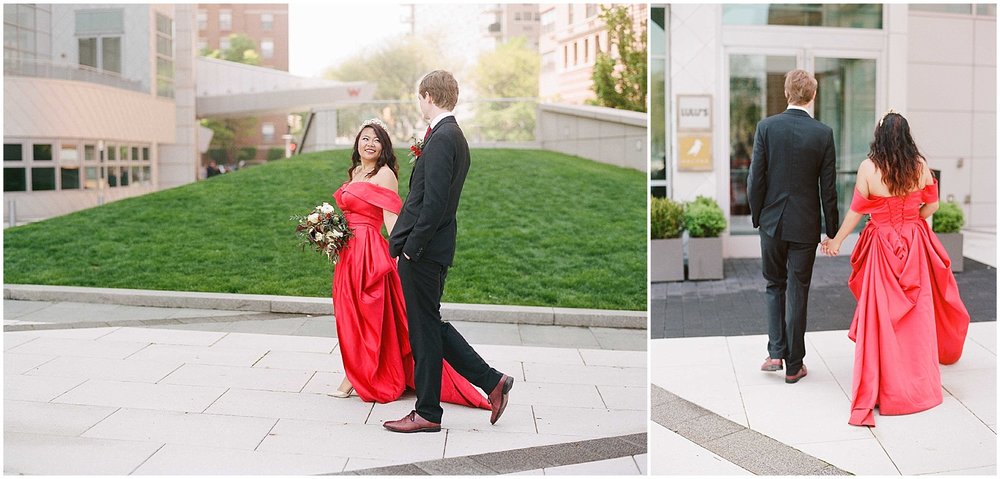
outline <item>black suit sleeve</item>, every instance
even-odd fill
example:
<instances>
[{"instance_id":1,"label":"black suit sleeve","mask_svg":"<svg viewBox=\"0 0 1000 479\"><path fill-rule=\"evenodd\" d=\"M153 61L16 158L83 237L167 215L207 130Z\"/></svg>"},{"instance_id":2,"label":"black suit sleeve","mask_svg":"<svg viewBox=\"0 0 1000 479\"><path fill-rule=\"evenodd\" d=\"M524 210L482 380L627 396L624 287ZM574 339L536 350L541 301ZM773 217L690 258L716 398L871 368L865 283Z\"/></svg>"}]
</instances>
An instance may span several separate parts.
<instances>
[{"instance_id":1,"label":"black suit sleeve","mask_svg":"<svg viewBox=\"0 0 1000 479\"><path fill-rule=\"evenodd\" d=\"M424 162L424 181L423 196L419 215L403 246L403 252L413 260L419 259L428 243L433 236L445 215L449 201L456 160L454 142L450 135L443 131L435 135L434 141L429 141L418 160Z\"/></svg>"},{"instance_id":2,"label":"black suit sleeve","mask_svg":"<svg viewBox=\"0 0 1000 479\"><path fill-rule=\"evenodd\" d=\"M761 212L766 194L766 180L768 168L767 147L764 134L759 123L755 132L752 158L750 166L750 170L747 180L747 189L748 201L751 212L752 222L754 228L760 227L760 220Z\"/></svg>"},{"instance_id":3,"label":"black suit sleeve","mask_svg":"<svg viewBox=\"0 0 1000 479\"><path fill-rule=\"evenodd\" d=\"M840 222L836 184L836 153L832 129L828 135L827 146L824 153L824 157L820 169L820 190L823 210L825 218L826 235L831 238L837 234L839 222Z\"/></svg>"}]
</instances>

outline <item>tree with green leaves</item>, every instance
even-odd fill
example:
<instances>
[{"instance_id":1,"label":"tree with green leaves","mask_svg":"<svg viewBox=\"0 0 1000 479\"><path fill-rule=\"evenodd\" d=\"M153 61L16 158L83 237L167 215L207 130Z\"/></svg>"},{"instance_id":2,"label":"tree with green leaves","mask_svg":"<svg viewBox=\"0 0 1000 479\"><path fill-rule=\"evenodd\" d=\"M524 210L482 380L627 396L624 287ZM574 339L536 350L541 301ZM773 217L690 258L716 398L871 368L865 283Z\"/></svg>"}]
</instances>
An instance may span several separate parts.
<instances>
[{"instance_id":1,"label":"tree with green leaves","mask_svg":"<svg viewBox=\"0 0 1000 479\"><path fill-rule=\"evenodd\" d=\"M624 5L616 5L609 8L602 5L600 17L605 24L608 32L609 51L617 53L616 58L607 52L599 52L596 57L593 72L593 89L597 97L591 104L608 107L642 112L646 112L647 74L647 52L648 44L646 20L642 20L637 27L630 11L631 7Z\"/></svg>"},{"instance_id":2,"label":"tree with green leaves","mask_svg":"<svg viewBox=\"0 0 1000 479\"><path fill-rule=\"evenodd\" d=\"M501 99L512 98L534 98L538 96L540 61L539 53L528 48L525 37L516 37L499 46L494 51L483 54L479 58L473 74L476 90L481 98ZM478 134L481 140L528 141L533 140L536 121L535 103L522 101L510 102L491 101L476 103L475 108L476 123L479 129Z\"/></svg>"},{"instance_id":3,"label":"tree with green leaves","mask_svg":"<svg viewBox=\"0 0 1000 479\"><path fill-rule=\"evenodd\" d=\"M251 159L256 155L256 148L249 144L251 139L255 135L258 121L256 117L244 117L246 118L202 119L200 124L214 131L209 153L210 158L221 164L232 164ZM256 49L256 44L253 39L243 34L233 34L229 36L230 42L229 47L223 50L217 49L210 51L205 50L201 53L207 57L251 65L261 65L260 57Z\"/></svg>"}]
</instances>

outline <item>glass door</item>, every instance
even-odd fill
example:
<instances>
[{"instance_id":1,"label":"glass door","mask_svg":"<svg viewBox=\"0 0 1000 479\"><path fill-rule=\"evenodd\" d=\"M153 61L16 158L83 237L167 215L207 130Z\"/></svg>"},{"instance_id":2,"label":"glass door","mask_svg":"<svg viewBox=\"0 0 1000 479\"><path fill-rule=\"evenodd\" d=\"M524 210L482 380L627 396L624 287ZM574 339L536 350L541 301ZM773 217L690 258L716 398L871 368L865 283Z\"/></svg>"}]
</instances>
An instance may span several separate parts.
<instances>
[{"instance_id":1,"label":"glass door","mask_svg":"<svg viewBox=\"0 0 1000 479\"><path fill-rule=\"evenodd\" d=\"M814 111L816 119L833 128L837 154L837 180L838 200L841 217L845 214L852 198L857 168L867 155L876 119L877 89L877 59L840 58L836 55L816 55L804 50L795 55L729 54L729 63L730 215L730 233L736 235L757 233L752 227L746 191L746 181L752 156L754 135L757 122L767 117L784 111L788 104L784 96L784 74L798 67L813 71L818 81L818 88Z\"/></svg>"}]
</instances>

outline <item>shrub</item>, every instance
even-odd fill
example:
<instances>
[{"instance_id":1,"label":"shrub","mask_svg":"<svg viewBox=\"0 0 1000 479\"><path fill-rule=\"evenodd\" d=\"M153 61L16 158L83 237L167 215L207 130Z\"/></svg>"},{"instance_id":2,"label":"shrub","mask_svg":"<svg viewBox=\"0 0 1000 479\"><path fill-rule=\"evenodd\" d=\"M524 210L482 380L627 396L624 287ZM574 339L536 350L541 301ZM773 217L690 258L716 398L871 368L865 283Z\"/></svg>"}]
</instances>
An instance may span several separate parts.
<instances>
[{"instance_id":1,"label":"shrub","mask_svg":"<svg viewBox=\"0 0 1000 479\"><path fill-rule=\"evenodd\" d=\"M266 160L268 161L272 161L284 158L285 154L285 148L270 148L267 153Z\"/></svg>"},{"instance_id":2,"label":"shrub","mask_svg":"<svg viewBox=\"0 0 1000 479\"><path fill-rule=\"evenodd\" d=\"M691 237L695 238L718 237L726 226L726 221L724 213L715 200L710 198L699 196L693 201L688 203L684 209L684 223Z\"/></svg>"},{"instance_id":3,"label":"shrub","mask_svg":"<svg viewBox=\"0 0 1000 479\"><path fill-rule=\"evenodd\" d=\"M244 147L239 150L237 154L237 158L236 162L243 161L251 161L255 159L257 154L257 147Z\"/></svg>"},{"instance_id":4,"label":"shrub","mask_svg":"<svg viewBox=\"0 0 1000 479\"><path fill-rule=\"evenodd\" d=\"M651 239L668 239L680 237L684 229L684 208L681 203L672 201L668 198L663 198L651 197L650 209L651 235Z\"/></svg>"},{"instance_id":5,"label":"shrub","mask_svg":"<svg viewBox=\"0 0 1000 479\"><path fill-rule=\"evenodd\" d=\"M955 233L959 232L964 223L964 215L960 206L955 201L941 202L939 208L933 215L933 231L936 233Z\"/></svg>"}]
</instances>

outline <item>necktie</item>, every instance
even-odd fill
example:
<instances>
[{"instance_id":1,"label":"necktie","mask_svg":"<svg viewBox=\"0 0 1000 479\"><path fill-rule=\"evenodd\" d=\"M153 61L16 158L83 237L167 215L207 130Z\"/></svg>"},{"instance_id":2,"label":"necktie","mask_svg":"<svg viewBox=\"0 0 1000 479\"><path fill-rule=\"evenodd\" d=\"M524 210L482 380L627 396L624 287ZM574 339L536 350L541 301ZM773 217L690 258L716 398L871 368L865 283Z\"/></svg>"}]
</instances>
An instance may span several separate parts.
<instances>
[{"instance_id":1,"label":"necktie","mask_svg":"<svg viewBox=\"0 0 1000 479\"><path fill-rule=\"evenodd\" d=\"M431 131L432 131L430 126L428 126L426 132L425 131L424 141L426 141L431 133Z\"/></svg>"}]
</instances>

